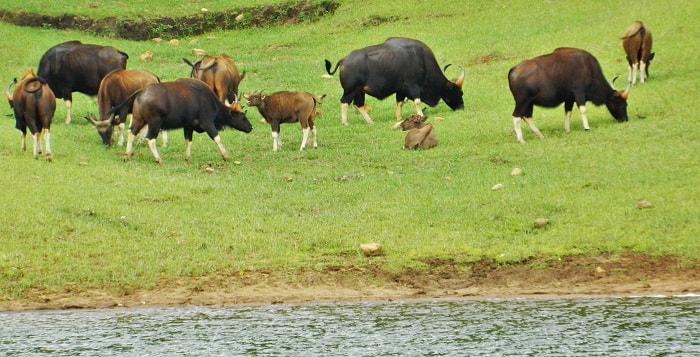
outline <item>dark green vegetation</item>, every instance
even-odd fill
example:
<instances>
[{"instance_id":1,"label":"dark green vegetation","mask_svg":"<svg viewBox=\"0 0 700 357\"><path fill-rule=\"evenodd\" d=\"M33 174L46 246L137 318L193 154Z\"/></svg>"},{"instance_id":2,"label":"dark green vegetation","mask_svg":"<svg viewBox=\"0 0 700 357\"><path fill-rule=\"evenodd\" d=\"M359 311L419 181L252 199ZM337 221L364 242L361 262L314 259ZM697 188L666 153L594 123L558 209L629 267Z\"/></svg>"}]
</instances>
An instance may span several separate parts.
<instances>
[{"instance_id":1,"label":"dark green vegetation","mask_svg":"<svg viewBox=\"0 0 700 357\"><path fill-rule=\"evenodd\" d=\"M249 136L233 130L223 131L222 140L233 160L222 162L215 144L204 135L195 136L192 163L185 163L182 131L171 131L169 148L160 150L164 163L156 166L145 144L137 148L137 155L125 164L121 159L124 147L105 149L92 126L79 118L98 109L92 98L76 94L73 125L64 125L64 105L59 102L52 132L53 163L32 159L31 151L19 152L20 139L12 118L4 116L0 122L0 193L4 223L0 227L0 299L18 298L30 290L67 291L100 288L117 291L152 287L160 277L197 276L220 272L231 273L270 269L287 271L373 265L389 271L429 269L428 261L445 260L466 263L485 258L507 263L575 255L636 253L680 256L692 265L700 258L700 185L700 124L696 116L699 71L696 17L700 10L698 1L653 2L413 1L406 2L342 1L334 14L310 23L214 32L179 39L179 47L150 41L133 41L96 37L84 32L22 27L0 23L5 50L0 53L0 81L5 85L31 67L35 69L43 52L54 44L72 39L116 46L131 55L128 67L150 70L168 81L189 75L188 67L180 61L196 47L210 54L228 53L247 74L241 90L304 90L327 96L317 121L320 149L297 152L302 129L294 123L282 126L283 151L273 153L269 128L254 109L247 112L255 128ZM457 77L456 65L466 66L465 111L453 112L443 103L426 111L437 131L438 147L427 151L402 150L404 132L392 131L394 100L368 99L376 125L366 125L355 111L349 113L350 126L341 126L338 99L342 92L337 78L322 79L324 58L335 62L352 50L380 42L391 35L421 39L432 48L440 64L454 63L446 76ZM653 33L656 54L647 84L633 87L629 99L629 122L617 124L604 107L587 106L591 132L583 132L577 110L572 117L572 133L564 133L564 110L535 108L535 119L546 138L539 140L524 127L526 145L516 143L511 122L513 103L506 79L508 69L522 60L565 46L583 47L599 59L607 78L628 75L620 35L635 19L645 21ZM381 242L385 255L368 259L358 252L359 243ZM130 5L111 10L116 18L127 17L140 2L124 1ZM168 16L196 14L209 2L202 1ZM139 62L140 53L152 51L153 61ZM533 223L540 216L550 221L541 228ZM641 200L651 201L652 208L636 208ZM525 170L522 176L509 175L515 166ZM505 188L493 192L490 187L501 183ZM167 13L169 8L158 8L150 13ZM413 113L408 104L403 115Z\"/></svg>"}]
</instances>

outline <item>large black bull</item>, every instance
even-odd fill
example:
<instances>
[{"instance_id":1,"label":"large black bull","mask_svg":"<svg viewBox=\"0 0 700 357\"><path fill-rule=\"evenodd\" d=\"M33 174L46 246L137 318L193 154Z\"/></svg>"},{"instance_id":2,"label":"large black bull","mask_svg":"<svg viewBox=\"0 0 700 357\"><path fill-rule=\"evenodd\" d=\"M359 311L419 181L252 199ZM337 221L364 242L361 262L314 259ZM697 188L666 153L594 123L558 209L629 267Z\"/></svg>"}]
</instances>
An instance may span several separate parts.
<instances>
[{"instance_id":1,"label":"large black bull","mask_svg":"<svg viewBox=\"0 0 700 357\"><path fill-rule=\"evenodd\" d=\"M173 82L167 82L152 84L146 88L137 92L124 102L113 108L112 112L117 112L124 105L132 105L132 116L124 159L128 160L133 153L133 139L144 127L148 126L146 138L150 149L156 161L160 164L161 158L156 148L155 140L161 130L183 128L186 146L185 155L186 160L190 160L191 145L194 132L206 132L217 145L224 160L228 160L228 154L221 142L219 131L227 126L247 133L252 130L252 126L241 109L240 103L220 102L214 93L204 82L194 79L181 78Z\"/></svg>"},{"instance_id":2,"label":"large black bull","mask_svg":"<svg viewBox=\"0 0 700 357\"><path fill-rule=\"evenodd\" d=\"M97 94L102 79L111 71L117 69L125 69L128 58L127 54L113 47L90 44L83 44L79 41L69 41L56 45L45 52L40 61L37 75L45 79L57 98L63 98L66 106L66 123L70 124L71 120L72 92L79 92L92 96Z\"/></svg>"},{"instance_id":3,"label":"large black bull","mask_svg":"<svg viewBox=\"0 0 700 357\"><path fill-rule=\"evenodd\" d=\"M539 138L544 138L532 120L534 105L545 107L555 107L564 102L565 114L565 131L570 132L570 118L573 104L576 103L580 111L584 129L590 130L586 114L585 105L588 100L597 106L605 104L612 116L619 121L627 121L627 99L629 92L630 85L623 91L617 91L606 81L599 63L596 58L584 50L573 48L557 48L552 53L526 60L510 69L508 76L509 86L515 100L515 107L512 117L518 142L524 143L521 127L521 120L524 120Z\"/></svg>"},{"instance_id":4,"label":"large black bull","mask_svg":"<svg viewBox=\"0 0 700 357\"><path fill-rule=\"evenodd\" d=\"M403 101L407 98L414 101L417 113L422 116L421 102L434 106L442 99L453 110L464 109L462 86L464 79L464 68L457 80L451 81L446 78L430 48L420 41L406 38L389 38L384 43L355 50L336 63L335 68L331 71L331 62L326 59L325 63L327 72L332 75L340 66L340 79L344 92L341 98L341 119L343 125L347 125L347 112L349 103L353 102L356 107L367 123L372 123L365 106L365 93L381 100L396 93L397 108L395 116L398 124L402 119L401 112Z\"/></svg>"}]
</instances>

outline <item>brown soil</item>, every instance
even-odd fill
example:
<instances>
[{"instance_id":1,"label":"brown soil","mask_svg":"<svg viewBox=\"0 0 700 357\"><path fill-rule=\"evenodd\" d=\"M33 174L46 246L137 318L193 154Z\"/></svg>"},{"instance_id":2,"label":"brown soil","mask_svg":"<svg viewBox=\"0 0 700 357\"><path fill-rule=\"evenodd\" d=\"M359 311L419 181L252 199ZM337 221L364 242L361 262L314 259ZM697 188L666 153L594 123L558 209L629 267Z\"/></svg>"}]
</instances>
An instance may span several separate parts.
<instances>
[{"instance_id":1,"label":"brown soil","mask_svg":"<svg viewBox=\"0 0 700 357\"><path fill-rule=\"evenodd\" d=\"M334 13L340 4L330 0L318 2L314 1L297 0L282 4L234 9L223 12L207 12L175 18L167 17L128 19L112 17L96 19L70 14L54 16L22 12L15 12L0 10L0 21L22 26L47 28L79 30L101 36L134 40L145 40L157 37L168 38L167 39L198 35L215 30L230 30L254 27L263 27L314 21L320 18Z\"/></svg>"},{"instance_id":2,"label":"brown soil","mask_svg":"<svg viewBox=\"0 0 700 357\"><path fill-rule=\"evenodd\" d=\"M75 291L70 289L61 292L29 291L23 299L0 301L0 310L66 309L153 306L225 306L251 304L267 304L372 300L441 299L464 299L524 297L570 297L700 293L700 264L673 257L653 257L635 254L626 254L620 256L568 257L552 261L537 259L517 264L500 265L489 260L460 265L450 261L434 260L427 262L430 268L424 272L389 273L372 267L340 267L323 271L286 272L276 271L264 271L230 274L214 274L203 277L162 279L152 290L137 289L129 292L116 293L106 290Z\"/></svg>"}]
</instances>

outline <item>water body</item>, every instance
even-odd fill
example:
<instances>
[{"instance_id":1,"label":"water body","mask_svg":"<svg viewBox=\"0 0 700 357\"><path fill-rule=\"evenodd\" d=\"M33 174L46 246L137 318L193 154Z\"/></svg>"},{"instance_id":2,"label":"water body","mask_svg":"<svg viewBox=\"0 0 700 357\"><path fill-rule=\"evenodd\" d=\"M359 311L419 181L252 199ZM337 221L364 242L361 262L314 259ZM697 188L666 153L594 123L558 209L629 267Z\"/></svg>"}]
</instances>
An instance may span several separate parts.
<instances>
[{"instance_id":1,"label":"water body","mask_svg":"<svg viewBox=\"0 0 700 357\"><path fill-rule=\"evenodd\" d=\"M256 306L252 307L198 307L12 312L0 313L0 355L35 356L51 355L70 356L354 356L678 356L700 356L700 295L688 296L563 299L527 299L403 302L382 302Z\"/></svg>"}]
</instances>

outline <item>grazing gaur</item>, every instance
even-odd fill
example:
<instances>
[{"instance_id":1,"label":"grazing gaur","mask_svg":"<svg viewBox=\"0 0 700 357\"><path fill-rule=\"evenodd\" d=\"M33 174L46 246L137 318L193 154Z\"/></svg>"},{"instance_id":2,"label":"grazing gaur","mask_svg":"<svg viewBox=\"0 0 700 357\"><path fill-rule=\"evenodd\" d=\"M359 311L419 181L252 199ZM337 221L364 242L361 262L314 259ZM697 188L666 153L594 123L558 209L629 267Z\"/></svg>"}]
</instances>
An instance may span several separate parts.
<instances>
[{"instance_id":1,"label":"grazing gaur","mask_svg":"<svg viewBox=\"0 0 700 357\"><path fill-rule=\"evenodd\" d=\"M628 82L636 84L637 71L639 71L640 83L643 84L648 77L648 72L650 61L655 57L652 51L652 38L651 33L644 23L637 21L630 25L626 30L622 38L624 48L629 65L628 72Z\"/></svg>"},{"instance_id":2,"label":"grazing gaur","mask_svg":"<svg viewBox=\"0 0 700 357\"><path fill-rule=\"evenodd\" d=\"M112 145L113 126L117 124L120 130L118 145L122 147L124 140L124 129L127 115L131 113L131 107L127 106L123 106L120 111L109 115L108 114L113 107L123 102L135 92L146 87L151 84L160 82L160 78L153 73L143 70L129 69L131 70L119 69L111 72L105 76L101 82L97 95L97 99L100 119L98 121L91 112L87 118L97 129L98 133L102 139L104 145L108 147Z\"/></svg>"},{"instance_id":3,"label":"grazing gaur","mask_svg":"<svg viewBox=\"0 0 700 357\"><path fill-rule=\"evenodd\" d=\"M416 114L413 114L400 123L400 128L405 131L408 131L405 139L404 148L411 149L426 149L434 147L437 145L437 141L434 127L430 123L426 123L427 117Z\"/></svg>"},{"instance_id":4,"label":"grazing gaur","mask_svg":"<svg viewBox=\"0 0 700 357\"><path fill-rule=\"evenodd\" d=\"M565 131L570 132L570 120L573 104L576 103L580 111L584 129L590 130L586 114L585 105L587 101L591 101L595 106L605 104L613 117L619 121L627 121L627 99L630 87L630 82L624 91L618 91L613 88L612 84L607 82L604 76L600 65L596 58L584 50L573 48L557 48L552 53L526 60L510 69L508 74L509 86L515 100L515 108L512 115L513 122L518 142L524 143L521 127L521 120L524 120L539 138L544 138L532 119L534 105L553 108L564 102L565 114Z\"/></svg>"},{"instance_id":5,"label":"grazing gaur","mask_svg":"<svg viewBox=\"0 0 700 357\"><path fill-rule=\"evenodd\" d=\"M326 94L318 98L307 92L298 92L282 91L266 95L262 94L262 91L254 91L249 94L244 94L247 106L256 106L266 122L270 123L273 142L273 150L278 151L282 145L280 134L280 124L299 122L302 128L303 136L299 151L305 150L310 131L313 136L313 148L318 148L316 126L315 128L314 118L317 113L316 105L321 103Z\"/></svg>"},{"instance_id":6,"label":"grazing gaur","mask_svg":"<svg viewBox=\"0 0 700 357\"><path fill-rule=\"evenodd\" d=\"M186 78L182 78L172 82L165 82L153 84L133 94L129 99L113 108L111 112L118 112L123 105L132 106L132 120L130 124L124 160L128 160L133 153L133 144L134 138L144 127L148 126L146 137L150 149L157 163L163 162L156 148L155 140L161 130L183 128L186 145L185 150L185 159L189 161L190 157L193 132L206 132L217 145L224 160L228 160L228 155L221 142L219 131L227 126L249 134L253 127L241 110L240 102L236 101L232 104L227 100L223 103L219 101L213 91L200 80Z\"/></svg>"},{"instance_id":7,"label":"grazing gaur","mask_svg":"<svg viewBox=\"0 0 700 357\"><path fill-rule=\"evenodd\" d=\"M30 69L26 71L21 80L17 85L13 93L10 90L11 86L17 82L16 79L6 88L6 95L10 105L13 109L16 122L16 128L22 133L21 146L21 150L26 151L26 131L28 127L33 138L33 155L35 159L42 153L41 142L41 136L43 136L45 144L46 161L52 161L52 156L50 142L50 129L51 123L56 107L56 99L54 94L45 80L35 75L34 71Z\"/></svg>"},{"instance_id":8,"label":"grazing gaur","mask_svg":"<svg viewBox=\"0 0 700 357\"><path fill-rule=\"evenodd\" d=\"M182 58L185 63L192 67L191 74L191 78L196 78L206 83L214 92L222 103L227 99L232 103L238 96L238 89L240 82L245 78L245 71L240 75L235 63L232 58L224 54L216 56L206 55L193 64L188 59Z\"/></svg>"},{"instance_id":9,"label":"grazing gaur","mask_svg":"<svg viewBox=\"0 0 700 357\"><path fill-rule=\"evenodd\" d=\"M422 115L421 102L435 107L441 98L453 110L464 109L462 86L464 79L464 68L457 80L451 81L446 78L443 72L448 66L441 70L431 49L420 41L406 38L389 38L384 43L355 50L336 63L335 68L331 71L331 61L325 60L326 71L332 76L340 66L340 81L344 91L341 100L341 123L347 125L348 104L352 102L367 123L372 123L365 105L365 93L381 100L395 93L397 105L395 115L397 128L402 117L401 112L403 103L406 98L414 101L417 114Z\"/></svg>"},{"instance_id":10,"label":"grazing gaur","mask_svg":"<svg viewBox=\"0 0 700 357\"><path fill-rule=\"evenodd\" d=\"M127 54L113 47L90 44L83 44L78 41L69 41L55 46L46 51L40 60L37 75L46 80L57 98L63 98L66 106L66 124L71 123L72 92L79 92L92 96L97 94L102 79L111 71L117 69L125 69L128 56Z\"/></svg>"}]
</instances>

